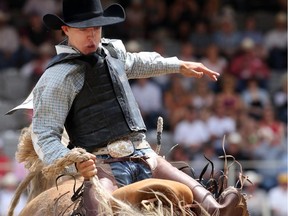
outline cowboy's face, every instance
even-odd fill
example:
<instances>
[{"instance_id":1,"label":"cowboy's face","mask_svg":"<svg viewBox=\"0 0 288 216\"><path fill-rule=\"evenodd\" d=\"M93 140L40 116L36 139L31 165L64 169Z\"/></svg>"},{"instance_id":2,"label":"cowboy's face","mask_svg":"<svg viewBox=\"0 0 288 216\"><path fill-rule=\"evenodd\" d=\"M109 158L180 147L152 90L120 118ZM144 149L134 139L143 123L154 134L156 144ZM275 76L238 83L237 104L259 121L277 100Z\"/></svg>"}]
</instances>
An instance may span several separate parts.
<instances>
[{"instance_id":1,"label":"cowboy's face","mask_svg":"<svg viewBox=\"0 0 288 216\"><path fill-rule=\"evenodd\" d=\"M68 41L69 45L77 49L82 53L85 55L89 54L96 51L99 45L101 38L102 27L98 27L80 28L74 28L67 26L62 26L62 29L64 33L68 36Z\"/></svg>"}]
</instances>

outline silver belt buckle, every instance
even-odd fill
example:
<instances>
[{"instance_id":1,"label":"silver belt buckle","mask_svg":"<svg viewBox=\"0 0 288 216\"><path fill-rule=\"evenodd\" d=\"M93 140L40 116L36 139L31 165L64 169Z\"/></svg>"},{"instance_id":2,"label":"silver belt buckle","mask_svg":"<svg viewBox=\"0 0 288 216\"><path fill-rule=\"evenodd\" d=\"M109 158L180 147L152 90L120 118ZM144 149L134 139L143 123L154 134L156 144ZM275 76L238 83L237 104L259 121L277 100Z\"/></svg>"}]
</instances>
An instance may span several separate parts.
<instances>
[{"instance_id":1,"label":"silver belt buckle","mask_svg":"<svg viewBox=\"0 0 288 216\"><path fill-rule=\"evenodd\" d=\"M114 158L118 158L128 156L132 154L133 154L134 150L134 146L132 142L129 140L118 140L120 141L116 141L107 145L107 148L110 155L111 156Z\"/></svg>"}]
</instances>

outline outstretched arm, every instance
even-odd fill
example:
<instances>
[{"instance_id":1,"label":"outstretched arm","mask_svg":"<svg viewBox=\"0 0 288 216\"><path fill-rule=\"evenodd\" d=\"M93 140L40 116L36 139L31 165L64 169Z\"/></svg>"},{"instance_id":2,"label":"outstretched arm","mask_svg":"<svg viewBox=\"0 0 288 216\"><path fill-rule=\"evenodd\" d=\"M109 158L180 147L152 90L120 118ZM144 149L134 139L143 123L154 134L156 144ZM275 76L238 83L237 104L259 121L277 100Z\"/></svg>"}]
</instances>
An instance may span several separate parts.
<instances>
[{"instance_id":1,"label":"outstretched arm","mask_svg":"<svg viewBox=\"0 0 288 216\"><path fill-rule=\"evenodd\" d=\"M217 81L217 77L219 76L219 73L216 72L209 69L201 63L196 62L182 61L181 60L180 67L180 73L187 77L201 78L203 75L207 75L211 80L216 81Z\"/></svg>"}]
</instances>

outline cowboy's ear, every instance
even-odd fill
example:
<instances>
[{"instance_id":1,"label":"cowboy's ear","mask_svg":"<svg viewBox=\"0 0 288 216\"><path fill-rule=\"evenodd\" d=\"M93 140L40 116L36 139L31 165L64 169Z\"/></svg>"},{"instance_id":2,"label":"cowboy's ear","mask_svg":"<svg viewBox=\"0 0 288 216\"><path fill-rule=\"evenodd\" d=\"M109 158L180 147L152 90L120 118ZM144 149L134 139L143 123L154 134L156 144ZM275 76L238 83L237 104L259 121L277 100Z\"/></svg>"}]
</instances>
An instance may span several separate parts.
<instances>
[{"instance_id":1,"label":"cowboy's ear","mask_svg":"<svg viewBox=\"0 0 288 216\"><path fill-rule=\"evenodd\" d=\"M61 27L61 28L65 35L67 35L68 30L68 26L64 25L62 26Z\"/></svg>"}]
</instances>

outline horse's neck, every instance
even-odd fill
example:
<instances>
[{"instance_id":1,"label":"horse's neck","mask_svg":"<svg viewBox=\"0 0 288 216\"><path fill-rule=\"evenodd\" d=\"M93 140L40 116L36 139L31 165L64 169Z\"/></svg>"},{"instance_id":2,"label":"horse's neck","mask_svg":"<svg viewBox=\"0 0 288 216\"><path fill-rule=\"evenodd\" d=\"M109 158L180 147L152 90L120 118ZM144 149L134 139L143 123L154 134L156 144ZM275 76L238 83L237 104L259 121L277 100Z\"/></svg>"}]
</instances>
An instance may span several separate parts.
<instances>
[{"instance_id":1,"label":"horse's neck","mask_svg":"<svg viewBox=\"0 0 288 216\"><path fill-rule=\"evenodd\" d=\"M45 178L41 171L36 174L36 175L30 183L28 189L28 202L44 191L49 189L55 185L55 179L49 179Z\"/></svg>"},{"instance_id":2,"label":"horse's neck","mask_svg":"<svg viewBox=\"0 0 288 216\"><path fill-rule=\"evenodd\" d=\"M49 178L44 177L44 176L41 171L40 173L39 171L30 183L28 190L28 202L34 198L41 193L51 188L56 186L56 179L55 177ZM57 180L57 185L65 184L66 183L71 183L69 184L75 183L76 188L77 188L81 185L83 181L83 177L79 176L76 176L72 177L68 175L65 175L58 179Z\"/></svg>"}]
</instances>

